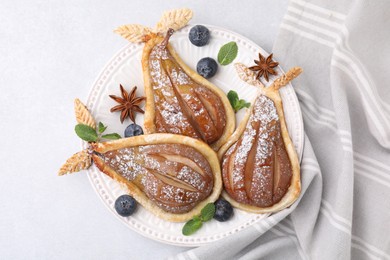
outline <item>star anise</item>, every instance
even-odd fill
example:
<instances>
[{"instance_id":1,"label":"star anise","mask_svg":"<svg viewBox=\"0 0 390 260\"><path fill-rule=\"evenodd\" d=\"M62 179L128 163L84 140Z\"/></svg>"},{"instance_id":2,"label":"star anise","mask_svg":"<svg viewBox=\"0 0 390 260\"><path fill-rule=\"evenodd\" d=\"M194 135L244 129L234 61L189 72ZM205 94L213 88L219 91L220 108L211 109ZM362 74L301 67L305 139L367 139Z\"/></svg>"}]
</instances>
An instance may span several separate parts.
<instances>
[{"instance_id":1,"label":"star anise","mask_svg":"<svg viewBox=\"0 0 390 260\"><path fill-rule=\"evenodd\" d=\"M270 74L275 75L278 73L272 68L275 68L279 64L278 62L274 62L272 59L273 54L271 54L266 58L259 53L259 60L254 60L254 61L257 65L248 68L253 71L258 71L257 77L255 78L260 79L261 76L263 76L268 83L269 80L269 76Z\"/></svg>"},{"instance_id":2,"label":"star anise","mask_svg":"<svg viewBox=\"0 0 390 260\"><path fill-rule=\"evenodd\" d=\"M123 97L119 97L114 95L110 95L108 96L120 104L116 106L115 106L110 109L110 112L121 111L120 118L122 124L126 117L129 117L131 121L135 122L135 119L134 112L138 112L143 113L145 112L138 106L145 100L145 97L141 96L142 97L136 97L136 91L137 87L135 86L129 93L124 89L122 85L120 85L121 95Z\"/></svg>"}]
</instances>

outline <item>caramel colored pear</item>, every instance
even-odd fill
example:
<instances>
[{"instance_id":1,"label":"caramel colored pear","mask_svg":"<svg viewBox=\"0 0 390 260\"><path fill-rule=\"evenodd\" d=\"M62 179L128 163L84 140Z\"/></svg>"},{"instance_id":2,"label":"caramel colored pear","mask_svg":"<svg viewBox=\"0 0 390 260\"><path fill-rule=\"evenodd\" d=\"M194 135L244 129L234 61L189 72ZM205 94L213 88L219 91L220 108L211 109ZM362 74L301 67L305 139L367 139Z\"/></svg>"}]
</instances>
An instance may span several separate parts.
<instances>
[{"instance_id":1,"label":"caramel colored pear","mask_svg":"<svg viewBox=\"0 0 390 260\"><path fill-rule=\"evenodd\" d=\"M173 30L169 29L165 38L155 35L151 35L149 40L145 44L142 59L142 65L144 76L145 92L147 97L145 113L145 120L144 125L147 133L170 133L184 135L201 140L210 145L214 150L218 150L228 139L234 130L235 124L235 116L230 104L225 94L218 88L189 68L180 58L168 42Z\"/></svg>"},{"instance_id":2,"label":"caramel colored pear","mask_svg":"<svg viewBox=\"0 0 390 260\"><path fill-rule=\"evenodd\" d=\"M300 191L300 170L299 161L295 149L289 136L285 121L282 100L279 93L279 89L301 73L301 68L294 68L285 75L278 79L269 87L265 88L259 81L255 80L255 74L239 63L236 68L242 78L248 83L261 88L261 92L256 99L245 117L240 124L230 140L220 150L218 154L222 162L222 175L225 191L223 196L236 207L250 212L261 213L269 213L281 210L289 206L298 198Z\"/></svg>"},{"instance_id":3,"label":"caramel colored pear","mask_svg":"<svg viewBox=\"0 0 390 260\"><path fill-rule=\"evenodd\" d=\"M222 190L222 184L220 168L216 153L207 145L199 140L184 136L169 134L151 134L122 139L108 142L92 144L93 153L92 158L96 166L107 175L123 184L131 195L145 208L159 217L169 221L178 222L186 221L199 214L202 208L208 203L217 200Z\"/></svg>"}]
</instances>

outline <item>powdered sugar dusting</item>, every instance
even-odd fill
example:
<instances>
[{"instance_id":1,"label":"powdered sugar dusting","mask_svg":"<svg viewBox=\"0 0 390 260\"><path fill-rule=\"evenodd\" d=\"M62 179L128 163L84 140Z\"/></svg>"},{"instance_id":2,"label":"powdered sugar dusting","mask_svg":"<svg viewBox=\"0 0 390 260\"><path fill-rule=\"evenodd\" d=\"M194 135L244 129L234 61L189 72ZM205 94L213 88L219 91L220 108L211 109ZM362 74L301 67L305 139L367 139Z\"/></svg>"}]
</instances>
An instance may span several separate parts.
<instances>
[{"instance_id":1,"label":"powdered sugar dusting","mask_svg":"<svg viewBox=\"0 0 390 260\"><path fill-rule=\"evenodd\" d=\"M155 93L154 98L155 106L160 112L161 117L165 124L165 128L169 133L180 134L188 133L187 135L197 138L197 134L193 130L188 118L184 115L181 107L173 89L172 82L186 82L187 79L185 74L174 71L174 77L169 77L162 66L162 60L167 60L170 56L167 49L158 45L153 48L149 58L150 74L152 81L152 86Z\"/></svg>"},{"instance_id":2,"label":"powdered sugar dusting","mask_svg":"<svg viewBox=\"0 0 390 260\"><path fill-rule=\"evenodd\" d=\"M226 116L222 103L217 95L210 90L204 90L206 87L193 81L175 61L167 49L157 44L151 51L149 59L149 67L154 96L155 107L161 117L155 120L157 127L157 131L184 135L200 139L208 143L212 143L219 139L223 132L226 122ZM202 101L203 99L216 104L206 107ZM210 114L217 114L217 117L211 118ZM216 111L209 111L208 109L218 110Z\"/></svg>"},{"instance_id":3,"label":"powdered sugar dusting","mask_svg":"<svg viewBox=\"0 0 390 260\"><path fill-rule=\"evenodd\" d=\"M267 97L263 95L260 95L257 101L258 105L254 107L255 111L253 113L253 120L261 122L260 126L258 139L257 146L257 151L256 164L260 165L264 165L264 160L269 157L273 147L273 143L277 135L273 134L277 129L280 125L279 119L276 108L272 100Z\"/></svg>"},{"instance_id":4,"label":"powdered sugar dusting","mask_svg":"<svg viewBox=\"0 0 390 260\"><path fill-rule=\"evenodd\" d=\"M279 130L279 119L275 105L272 100L264 95L259 95L255 101L253 109L248 121L245 129L241 137L236 144L229 148L223 159L227 160L232 153L237 150L234 159L234 165L232 175L232 184L236 194L233 194L238 201L243 201L247 202L247 194L243 191L245 183L243 171L247 162L248 156L254 145L256 150L255 165L265 165L267 158L269 158L273 152L275 139L278 135L274 134L274 132ZM264 176L263 167L254 167L253 179L259 179L258 183L254 181L252 185L268 185L267 180ZM253 128L257 125L258 129ZM224 181L228 181L225 177Z\"/></svg>"},{"instance_id":5,"label":"powdered sugar dusting","mask_svg":"<svg viewBox=\"0 0 390 260\"><path fill-rule=\"evenodd\" d=\"M106 153L104 159L105 163L109 164L113 168L121 175L127 179L127 180L131 181L135 180L137 176L145 174L145 169L141 165L142 161L144 160L144 156L138 153L132 148L126 148Z\"/></svg>"},{"instance_id":6,"label":"powdered sugar dusting","mask_svg":"<svg viewBox=\"0 0 390 260\"><path fill-rule=\"evenodd\" d=\"M243 167L246 162L247 157L253 145L257 146L256 163L264 164L264 159L270 155L270 151L269 147L272 143L273 139L268 140L268 131L270 132L274 131L276 122L278 125L279 119L277 113L276 108L272 100L262 94L256 99L252 113L249 119L245 130L242 137L242 141L239 147L235 157L235 166L237 166L233 172L233 185L238 183L242 183L241 181L243 177L241 173L238 171L239 167ZM260 122L260 129L254 129L253 126L255 122ZM259 132L260 134L258 137L258 142L255 145L254 141ZM240 186L244 184L239 184L237 188L243 188Z\"/></svg>"},{"instance_id":7,"label":"powdered sugar dusting","mask_svg":"<svg viewBox=\"0 0 390 260\"><path fill-rule=\"evenodd\" d=\"M172 69L171 74L171 76L173 84L183 85L192 83L191 82L191 81L187 74L186 74L181 70L180 69L177 73L176 69Z\"/></svg>"},{"instance_id":8,"label":"powdered sugar dusting","mask_svg":"<svg viewBox=\"0 0 390 260\"><path fill-rule=\"evenodd\" d=\"M112 168L119 174L139 187L153 201L160 207L168 211L177 213L189 211L198 203L210 194L213 186L213 175L209 164L203 156L193 148L184 145L176 144L161 144L157 145L148 145L114 150L101 155L105 163ZM177 154L190 160L203 170L201 174L186 164L186 161L177 161ZM165 154L175 155L175 161L169 160L164 157Z\"/></svg>"}]
</instances>

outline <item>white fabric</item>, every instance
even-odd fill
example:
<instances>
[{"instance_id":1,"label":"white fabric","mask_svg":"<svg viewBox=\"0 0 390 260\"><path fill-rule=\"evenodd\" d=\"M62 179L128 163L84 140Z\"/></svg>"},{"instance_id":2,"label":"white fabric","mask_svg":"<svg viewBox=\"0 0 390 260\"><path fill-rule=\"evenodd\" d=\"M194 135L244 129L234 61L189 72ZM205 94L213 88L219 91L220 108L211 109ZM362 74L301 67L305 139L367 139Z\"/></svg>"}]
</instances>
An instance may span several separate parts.
<instances>
[{"instance_id":1,"label":"white fabric","mask_svg":"<svg viewBox=\"0 0 390 260\"><path fill-rule=\"evenodd\" d=\"M301 105L306 134L304 153L301 166L302 184L302 193L299 199L294 205L235 235L215 243L182 253L178 256L182 259L390 259L390 83L390 74L388 70L390 63L390 1L334 1L316 0L312 1L292 0L280 28L280 32L273 49L275 59L286 69L300 65L305 71L293 84Z\"/></svg>"}]
</instances>

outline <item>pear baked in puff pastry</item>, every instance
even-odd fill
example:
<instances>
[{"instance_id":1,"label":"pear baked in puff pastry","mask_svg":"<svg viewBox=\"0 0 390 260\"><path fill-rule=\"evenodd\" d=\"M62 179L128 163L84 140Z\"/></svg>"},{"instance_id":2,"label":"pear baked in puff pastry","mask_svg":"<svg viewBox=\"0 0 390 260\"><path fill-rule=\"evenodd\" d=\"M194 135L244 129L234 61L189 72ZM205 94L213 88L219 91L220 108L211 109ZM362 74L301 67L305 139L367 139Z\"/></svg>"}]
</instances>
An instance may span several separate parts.
<instances>
[{"instance_id":1,"label":"pear baked in puff pastry","mask_svg":"<svg viewBox=\"0 0 390 260\"><path fill-rule=\"evenodd\" d=\"M130 195L145 208L157 216L168 221L177 222L184 222L199 214L205 205L218 199L222 189L221 173L216 153L204 143L196 139L184 136L163 133L138 136L108 142L92 144L93 153L92 157L94 164L105 174L124 185Z\"/></svg>"},{"instance_id":2,"label":"pear baked in puff pastry","mask_svg":"<svg viewBox=\"0 0 390 260\"><path fill-rule=\"evenodd\" d=\"M159 133L158 134L142 135L112 141L100 142L101 139L89 140L88 148L75 154L66 161L59 171L59 176L87 169L94 163L99 170L120 183L127 192L140 204L145 208L162 219L173 222L184 222L200 214L201 210L206 204L217 200L222 190L222 184L220 167L217 155L214 150L202 141L185 136L171 134ZM86 107L79 100L75 99L75 111L77 122L81 125L94 131L97 127L96 121Z\"/></svg>"},{"instance_id":3,"label":"pear baked in puff pastry","mask_svg":"<svg viewBox=\"0 0 390 260\"><path fill-rule=\"evenodd\" d=\"M289 136L284 116L282 100L278 90L302 72L301 68L295 67L273 82L271 86L266 88L256 79L255 73L241 64L236 64L236 69L241 79L260 89L260 93L234 133L227 143L219 150L218 155L221 161L224 187L223 196L234 206L243 210L256 213L270 213L279 211L289 206L298 198L301 189L300 180L300 170L299 161L293 144Z\"/></svg>"},{"instance_id":4,"label":"pear baked in puff pastry","mask_svg":"<svg viewBox=\"0 0 390 260\"><path fill-rule=\"evenodd\" d=\"M144 34L140 41L145 42L142 57L142 66L146 99L144 123L145 133L168 133L184 135L202 140L209 145L216 151L226 142L233 132L235 127L235 116L232 108L225 93L217 87L188 67L182 60L169 43L169 39L175 31L186 25L187 20L179 26L175 23L169 23L164 26L159 23L156 30L144 29ZM118 28L117 32L127 39L132 40L127 29L135 25L126 25ZM188 14L187 19L192 18L192 12L186 8ZM162 32L162 28L168 29Z\"/></svg>"}]
</instances>

